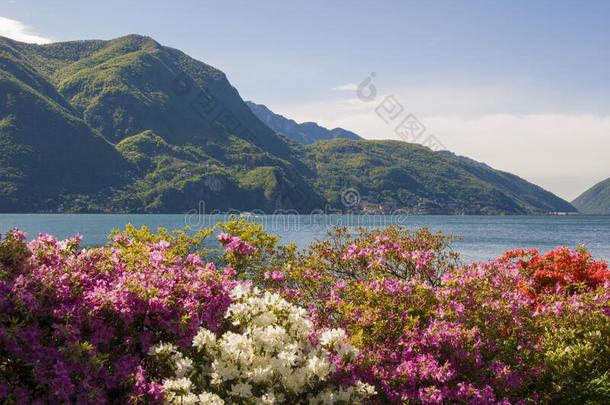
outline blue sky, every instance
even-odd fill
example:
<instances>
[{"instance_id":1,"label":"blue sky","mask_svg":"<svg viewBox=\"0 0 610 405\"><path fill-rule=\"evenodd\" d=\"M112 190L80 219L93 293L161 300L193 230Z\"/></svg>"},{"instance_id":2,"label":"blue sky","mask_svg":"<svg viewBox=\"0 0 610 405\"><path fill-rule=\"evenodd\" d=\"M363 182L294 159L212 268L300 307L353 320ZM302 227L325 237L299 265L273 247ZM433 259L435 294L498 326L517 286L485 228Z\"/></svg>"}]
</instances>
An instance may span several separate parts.
<instances>
[{"instance_id":1,"label":"blue sky","mask_svg":"<svg viewBox=\"0 0 610 405\"><path fill-rule=\"evenodd\" d=\"M610 1L527 1L452 2L344 1L175 2L163 1L105 1L101 2L0 0L0 34L28 41L88 39L108 39L130 33L147 34L165 45L173 46L224 71L244 98L266 104L273 110L301 121L312 120L328 126L343 126L371 139L398 138L391 128L374 113L375 105L356 100L353 88L373 71L380 99L391 94L413 113L447 148L517 174L570 200L596 181L610 177L610 160L605 156L610 149Z\"/></svg>"}]
</instances>

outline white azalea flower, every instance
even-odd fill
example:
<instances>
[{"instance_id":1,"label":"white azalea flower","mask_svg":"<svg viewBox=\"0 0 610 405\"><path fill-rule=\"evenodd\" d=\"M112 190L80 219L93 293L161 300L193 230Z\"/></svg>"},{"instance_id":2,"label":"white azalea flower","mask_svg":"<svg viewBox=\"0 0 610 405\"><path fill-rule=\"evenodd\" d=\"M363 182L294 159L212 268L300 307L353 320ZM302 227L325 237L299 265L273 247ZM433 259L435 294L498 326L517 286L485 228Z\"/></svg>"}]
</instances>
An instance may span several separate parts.
<instances>
[{"instance_id":1,"label":"white azalea flower","mask_svg":"<svg viewBox=\"0 0 610 405\"><path fill-rule=\"evenodd\" d=\"M320 336L319 341L322 346L332 349L336 350L340 348L341 344L347 339L346 335L343 329L331 329L323 332Z\"/></svg>"},{"instance_id":2,"label":"white azalea flower","mask_svg":"<svg viewBox=\"0 0 610 405\"><path fill-rule=\"evenodd\" d=\"M184 377L188 374L193 370L193 363L191 359L180 355L174 357L174 368L176 376L180 378Z\"/></svg>"},{"instance_id":3,"label":"white azalea flower","mask_svg":"<svg viewBox=\"0 0 610 405\"><path fill-rule=\"evenodd\" d=\"M251 291L251 287L245 283L239 283L234 287L230 293L230 297L235 300L239 299L250 292Z\"/></svg>"},{"instance_id":4,"label":"white azalea flower","mask_svg":"<svg viewBox=\"0 0 610 405\"><path fill-rule=\"evenodd\" d=\"M193 346L201 350L206 348L210 348L210 349L214 347L216 343L216 336L210 331L204 328L201 328L193 340Z\"/></svg>"},{"instance_id":5,"label":"white azalea flower","mask_svg":"<svg viewBox=\"0 0 610 405\"><path fill-rule=\"evenodd\" d=\"M235 397L250 398L252 397L252 393L251 391L252 387L250 384L246 383L235 383L231 388L230 394Z\"/></svg>"},{"instance_id":6,"label":"white azalea flower","mask_svg":"<svg viewBox=\"0 0 610 405\"><path fill-rule=\"evenodd\" d=\"M169 355L173 354L177 351L177 347L175 345L168 343L160 343L149 348L148 354L152 356L163 354L165 354Z\"/></svg>"},{"instance_id":7,"label":"white azalea flower","mask_svg":"<svg viewBox=\"0 0 610 405\"><path fill-rule=\"evenodd\" d=\"M174 378L163 381L165 400L172 404L187 404L196 403L218 405L226 403L276 404L283 403L306 404L333 404L338 402L355 404L375 394L374 388L360 382L350 386L336 386L329 377L335 372L335 366L331 360L331 354L337 354L346 362L356 357L357 350L347 343L346 333L341 329L330 329L319 334L318 344L312 346L310 335L315 332L306 310L290 303L276 293L264 292L241 283L232 292L233 301L225 315L231 329L217 336L205 328L200 329L194 338L191 351L192 356L181 353L173 344L161 344L151 348L150 355L171 356ZM313 386L323 388L316 396L308 394Z\"/></svg>"},{"instance_id":8,"label":"white azalea flower","mask_svg":"<svg viewBox=\"0 0 610 405\"><path fill-rule=\"evenodd\" d=\"M324 357L320 357L315 355L308 359L307 364L307 368L310 374L317 376L320 380L324 380L331 371L331 365L329 361Z\"/></svg>"},{"instance_id":9,"label":"white azalea flower","mask_svg":"<svg viewBox=\"0 0 610 405\"><path fill-rule=\"evenodd\" d=\"M183 393L185 394L189 392L192 386L192 382L187 378L180 378L176 379L168 379L164 380L163 385L164 390L174 393Z\"/></svg>"},{"instance_id":10,"label":"white azalea flower","mask_svg":"<svg viewBox=\"0 0 610 405\"><path fill-rule=\"evenodd\" d=\"M225 403L223 399L217 395L209 392L204 392L198 395L199 402L200 404L215 405L224 405L224 402Z\"/></svg>"}]
</instances>

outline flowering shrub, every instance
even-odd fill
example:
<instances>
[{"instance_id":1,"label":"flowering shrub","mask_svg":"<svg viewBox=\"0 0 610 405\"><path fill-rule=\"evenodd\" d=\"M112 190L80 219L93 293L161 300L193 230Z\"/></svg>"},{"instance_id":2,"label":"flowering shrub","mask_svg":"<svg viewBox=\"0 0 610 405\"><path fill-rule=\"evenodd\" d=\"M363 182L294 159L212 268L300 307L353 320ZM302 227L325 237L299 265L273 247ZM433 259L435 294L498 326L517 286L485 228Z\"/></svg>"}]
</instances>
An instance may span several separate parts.
<instances>
[{"instance_id":1,"label":"flowering shrub","mask_svg":"<svg viewBox=\"0 0 610 405\"><path fill-rule=\"evenodd\" d=\"M218 274L213 263L204 263L195 254L181 257L178 240L156 240L146 231L147 238L135 239L125 234L117 234L109 247L88 250L79 248L80 237L60 242L48 235L42 235L26 245L21 234L11 233L2 243L0 249L3 260L0 290L0 400L19 403L38 401L51 402L105 403L112 401L142 400L148 402L161 399L162 387L152 382L142 361L150 346L160 341L173 341L182 346L188 345L201 326L214 330L218 328L231 301L229 293L234 283Z\"/></svg>"},{"instance_id":2,"label":"flowering shrub","mask_svg":"<svg viewBox=\"0 0 610 405\"><path fill-rule=\"evenodd\" d=\"M327 299L311 307L315 319L320 325L345 327L352 343L361 349L357 361L356 375L375 386L382 396L390 402L409 402L440 403L444 402L493 403L537 396L531 386L540 374L542 355L537 344L542 335L542 329L536 325L530 300L515 288L520 282L518 269L513 265L490 263L469 266L444 276L442 285L437 289L419 280L407 281L386 278L369 281L341 282L332 289Z\"/></svg>"},{"instance_id":3,"label":"flowering shrub","mask_svg":"<svg viewBox=\"0 0 610 405\"><path fill-rule=\"evenodd\" d=\"M553 401L557 403L570 403L605 404L610 403L610 285L606 285L594 291L570 296L556 295L545 299L543 305L539 308L538 321L544 329L544 337L542 341L545 366L543 380Z\"/></svg>"},{"instance_id":4,"label":"flowering shrub","mask_svg":"<svg viewBox=\"0 0 610 405\"><path fill-rule=\"evenodd\" d=\"M236 236L231 236L225 233L221 233L218 237L219 242L223 245L227 253L230 253L241 256L245 256L255 252L256 249L253 246Z\"/></svg>"},{"instance_id":5,"label":"flowering shrub","mask_svg":"<svg viewBox=\"0 0 610 405\"><path fill-rule=\"evenodd\" d=\"M251 289L246 285L239 285L233 291L234 302L228 309L226 316L229 322L225 331L218 336L206 328L201 328L193 341L193 349L183 353L171 344L159 344L151 349L151 354L157 357L165 370L172 370L173 376L162 381L167 401L174 404L207 403L222 404L225 400L231 403L291 403L327 404L332 403L354 404L374 394L374 388L358 381L353 384L338 385L337 371L348 368L357 352L346 340L345 331L338 329L315 331L304 310L289 303L276 294Z\"/></svg>"},{"instance_id":6,"label":"flowering shrub","mask_svg":"<svg viewBox=\"0 0 610 405\"><path fill-rule=\"evenodd\" d=\"M351 403L355 402L504 404L531 403L610 403L610 278L607 263L593 260L587 250L560 248L545 254L523 250L508 252L497 261L460 265L458 256L449 247L452 238L422 230L410 232L398 227L359 231L355 236L341 228L331 231L328 239L313 243L308 250L299 253L293 245L283 246L260 226L242 220L219 224L220 254L202 241L212 235L210 228L193 235L132 228L113 233L108 246L82 250L79 237L61 241L44 234L26 244L24 234L13 230L0 241L0 403L154 403L163 401L177 403Z\"/></svg>"},{"instance_id":7,"label":"flowering shrub","mask_svg":"<svg viewBox=\"0 0 610 405\"><path fill-rule=\"evenodd\" d=\"M219 236L220 241L225 247L221 259L229 268L233 269L240 278L251 280L257 283L261 283L266 279L270 279L270 274L275 273L275 278L280 277L281 271L296 259L296 245L290 244L285 246L279 244L279 237L266 233L262 225L241 219L235 219L217 224L221 232ZM248 246L244 250L232 249L233 245ZM235 241L231 246L230 241ZM268 274L265 279L265 272Z\"/></svg>"},{"instance_id":8,"label":"flowering shrub","mask_svg":"<svg viewBox=\"0 0 610 405\"><path fill-rule=\"evenodd\" d=\"M355 238L343 229L334 230L327 240L314 243L306 253L279 272L265 272L264 284L280 292L289 299L308 305L313 321L320 327L340 327L345 329L354 345L360 348L355 371L357 377L375 385L382 398L391 402L415 402L430 403L451 402L484 403L559 400L563 396L547 382L547 355L544 344L550 337L549 326L539 317L539 301L530 293L538 288L538 281L517 262L503 258L497 261L459 267L457 258L445 245L446 237L431 234L425 230L409 233L399 227L381 230L362 231ZM589 263L588 268L599 270L600 262L593 262L584 250L579 256L580 260ZM578 329L584 333L591 328L582 322ZM555 266L562 270L562 263Z\"/></svg>"},{"instance_id":9,"label":"flowering shrub","mask_svg":"<svg viewBox=\"0 0 610 405\"><path fill-rule=\"evenodd\" d=\"M386 228L368 230L361 227L354 236L345 228L334 228L328 231L327 238L312 243L304 253L295 256L294 250L281 252L270 255L274 260L273 266L260 266L262 270L254 272L252 278L258 284L279 291L288 298L303 305L317 305L325 302L344 286L354 282L377 280L382 278L404 280L417 280L429 286L439 285L442 274L450 272L460 265L459 255L450 249L450 243L455 239L423 228L413 232L398 226L391 226Z\"/></svg>"},{"instance_id":10,"label":"flowering shrub","mask_svg":"<svg viewBox=\"0 0 610 405\"><path fill-rule=\"evenodd\" d=\"M543 367L540 343L543 331L536 318L531 299L522 293L520 287L525 283L517 267L510 263L491 262L472 264L445 276L441 287L437 293L439 299L438 314L437 318L457 324L473 333L475 347L469 351L478 357L469 376L465 371L458 372L463 379L467 374L470 381L484 390L493 391L496 400L508 400L512 402L526 398L534 399L540 396L534 384L542 373Z\"/></svg>"},{"instance_id":11,"label":"flowering shrub","mask_svg":"<svg viewBox=\"0 0 610 405\"><path fill-rule=\"evenodd\" d=\"M537 250L515 250L506 253L499 261L516 263L522 276L526 281L521 282L519 289L533 299L537 325L544 331L540 342L544 363L544 372L541 379L545 385L540 389L546 391L548 398L558 403L610 403L610 271L605 261L593 260L590 253L581 247L575 250L561 247L541 255Z\"/></svg>"},{"instance_id":12,"label":"flowering shrub","mask_svg":"<svg viewBox=\"0 0 610 405\"><path fill-rule=\"evenodd\" d=\"M364 280L385 277L407 280L421 280L432 285L438 285L441 275L451 271L459 266L459 255L450 249L450 244L455 238L446 236L441 233L432 233L424 228L411 232L401 226L390 226L386 228L369 230L361 228L357 230L357 234L353 235L345 228L335 228L330 230L326 239L313 243L299 265L304 268L346 279L348 278Z\"/></svg>"},{"instance_id":13,"label":"flowering shrub","mask_svg":"<svg viewBox=\"0 0 610 405\"><path fill-rule=\"evenodd\" d=\"M0 280L4 280L10 276L10 274L24 262L30 254L30 252L24 242L26 238L25 234L17 230L10 231L5 238L0 240Z\"/></svg>"},{"instance_id":14,"label":"flowering shrub","mask_svg":"<svg viewBox=\"0 0 610 405\"><path fill-rule=\"evenodd\" d=\"M526 277L532 280L531 291L533 295L553 293L559 288L570 293L598 288L610 279L610 271L606 262L593 260L591 254L583 248L572 250L565 247L561 247L543 254L534 249L526 250L515 250L507 252L499 261L505 262L514 261Z\"/></svg>"}]
</instances>

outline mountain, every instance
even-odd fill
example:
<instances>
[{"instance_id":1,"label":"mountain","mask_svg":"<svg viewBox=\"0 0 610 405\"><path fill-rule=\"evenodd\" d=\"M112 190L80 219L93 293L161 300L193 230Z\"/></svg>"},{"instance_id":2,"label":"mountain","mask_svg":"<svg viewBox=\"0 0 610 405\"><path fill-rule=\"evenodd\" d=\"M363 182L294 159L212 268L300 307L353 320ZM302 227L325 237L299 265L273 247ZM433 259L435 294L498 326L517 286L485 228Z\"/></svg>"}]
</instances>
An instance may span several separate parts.
<instances>
[{"instance_id":1,"label":"mountain","mask_svg":"<svg viewBox=\"0 0 610 405\"><path fill-rule=\"evenodd\" d=\"M276 132L284 135L296 142L302 144L309 144L317 141L341 138L356 140L363 140L360 136L350 131L340 128L328 129L321 126L314 122L310 122L298 123L281 115L275 113L264 105L254 103L250 101L245 101L255 115L270 128Z\"/></svg>"},{"instance_id":2,"label":"mountain","mask_svg":"<svg viewBox=\"0 0 610 405\"><path fill-rule=\"evenodd\" d=\"M35 69L28 56L19 51L19 44L6 39L0 39L0 212L10 212L26 210L45 211L52 207L57 209L87 196L97 196L110 193L112 185L119 186L124 184L125 173L129 172L131 166L110 143L85 123L80 115L46 77Z\"/></svg>"},{"instance_id":3,"label":"mountain","mask_svg":"<svg viewBox=\"0 0 610 405\"><path fill-rule=\"evenodd\" d=\"M468 159L402 142L361 140L357 135L341 129L327 130L314 123L298 124L282 116L284 128L298 128L302 141L293 142L289 130L266 126L266 119L246 104L221 71L144 36L130 35L112 40L74 41L44 45L24 44L0 37L0 212L165 212L252 210L271 212L279 209L307 213L327 207L360 211L397 209L417 213L520 214L575 210L570 204L521 179ZM344 190L355 189L361 196L354 201L345 201ZM266 109L268 118L275 121L278 116Z\"/></svg>"},{"instance_id":4,"label":"mountain","mask_svg":"<svg viewBox=\"0 0 610 405\"><path fill-rule=\"evenodd\" d=\"M30 157L11 158L27 166L38 160L49 160L42 171L29 173L30 187L18 189L9 177L2 191L8 200L19 201L18 206L2 203L4 210L35 211L45 208L23 199L37 188L33 184L57 185L55 181L46 181L44 175L50 173L63 179L73 177L72 172L90 176L89 166L96 166L93 172L124 173L129 179L128 184L113 182L117 189L111 196L100 198L90 195L83 207L71 207L70 210L85 210L179 212L198 207L204 199L208 209L263 209L290 208L308 210L324 204L323 199L304 178L307 168L294 157L290 144L258 120L242 100L223 73L176 50L162 46L148 37L132 35L109 41L78 41L45 45L25 44L3 39L3 61L15 59L15 69L3 62L2 87L13 82L22 87L33 81L37 86L33 94L48 102L44 105L35 100L14 106L12 89L6 97L8 115L1 118L6 140L0 152L23 149L17 141L22 138L35 143L41 135L55 149L67 148L66 154L40 148L32 149ZM62 124L76 126L88 135L77 138L79 142L67 142L64 128L54 125L43 125L38 119L38 109L57 115L55 105L62 107ZM105 150L80 145L87 136L104 141ZM62 209L51 196L43 205L50 210ZM84 183L94 188L102 186L96 176ZM6 74L18 68L26 72L6 79ZM104 156L106 149L115 156L98 163ZM73 164L73 158L85 161L85 165ZM2 169L9 172L12 166L3 164ZM79 187L69 192L85 193ZM15 122L15 114L26 118ZM59 166L66 167L67 174Z\"/></svg>"},{"instance_id":5,"label":"mountain","mask_svg":"<svg viewBox=\"0 0 610 405\"><path fill-rule=\"evenodd\" d=\"M319 190L324 190L327 200L337 205L342 197L341 191L351 187L359 192L358 204L362 209L372 211L388 211L399 210L419 214L515 214L544 213L552 211L575 212L574 207L558 197L516 176L495 170L484 164L443 151L435 152L424 146L397 141L376 141L356 142L337 139L308 145L304 159L316 174L314 183Z\"/></svg>"},{"instance_id":6,"label":"mountain","mask_svg":"<svg viewBox=\"0 0 610 405\"><path fill-rule=\"evenodd\" d=\"M581 213L593 215L610 215L610 178L609 178L595 185L576 198L572 203Z\"/></svg>"}]
</instances>

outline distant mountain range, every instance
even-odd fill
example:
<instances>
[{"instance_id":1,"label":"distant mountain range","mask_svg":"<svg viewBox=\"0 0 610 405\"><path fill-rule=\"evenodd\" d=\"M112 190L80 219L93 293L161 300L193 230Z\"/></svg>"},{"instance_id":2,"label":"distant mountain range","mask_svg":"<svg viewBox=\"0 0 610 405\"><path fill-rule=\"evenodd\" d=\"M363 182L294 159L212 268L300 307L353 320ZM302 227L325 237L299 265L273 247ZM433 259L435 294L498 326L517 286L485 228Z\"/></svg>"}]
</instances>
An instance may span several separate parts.
<instances>
[{"instance_id":1,"label":"distant mountain range","mask_svg":"<svg viewBox=\"0 0 610 405\"><path fill-rule=\"evenodd\" d=\"M276 132L284 135L296 142L303 144L309 144L319 141L340 138L356 140L363 140L363 138L352 132L342 128L327 129L314 122L310 122L298 123L293 120L277 114L270 110L264 105L254 103L250 101L245 101L255 115L270 128Z\"/></svg>"},{"instance_id":2,"label":"distant mountain range","mask_svg":"<svg viewBox=\"0 0 610 405\"><path fill-rule=\"evenodd\" d=\"M191 210L293 210L304 213L327 208L389 211L398 209L412 213L481 214L521 214L576 210L571 204L522 179L448 152L435 152L423 146L395 141L367 141L343 129L328 130L313 123L298 124L259 105L246 104L221 71L144 36L131 35L108 41L92 40L39 45L27 44L0 37L0 212L148 212L179 213ZM345 189L357 195L346 203Z\"/></svg>"},{"instance_id":3,"label":"distant mountain range","mask_svg":"<svg viewBox=\"0 0 610 405\"><path fill-rule=\"evenodd\" d=\"M586 191L573 201L572 203L582 214L601 215L610 215L610 178L600 182Z\"/></svg>"}]
</instances>

